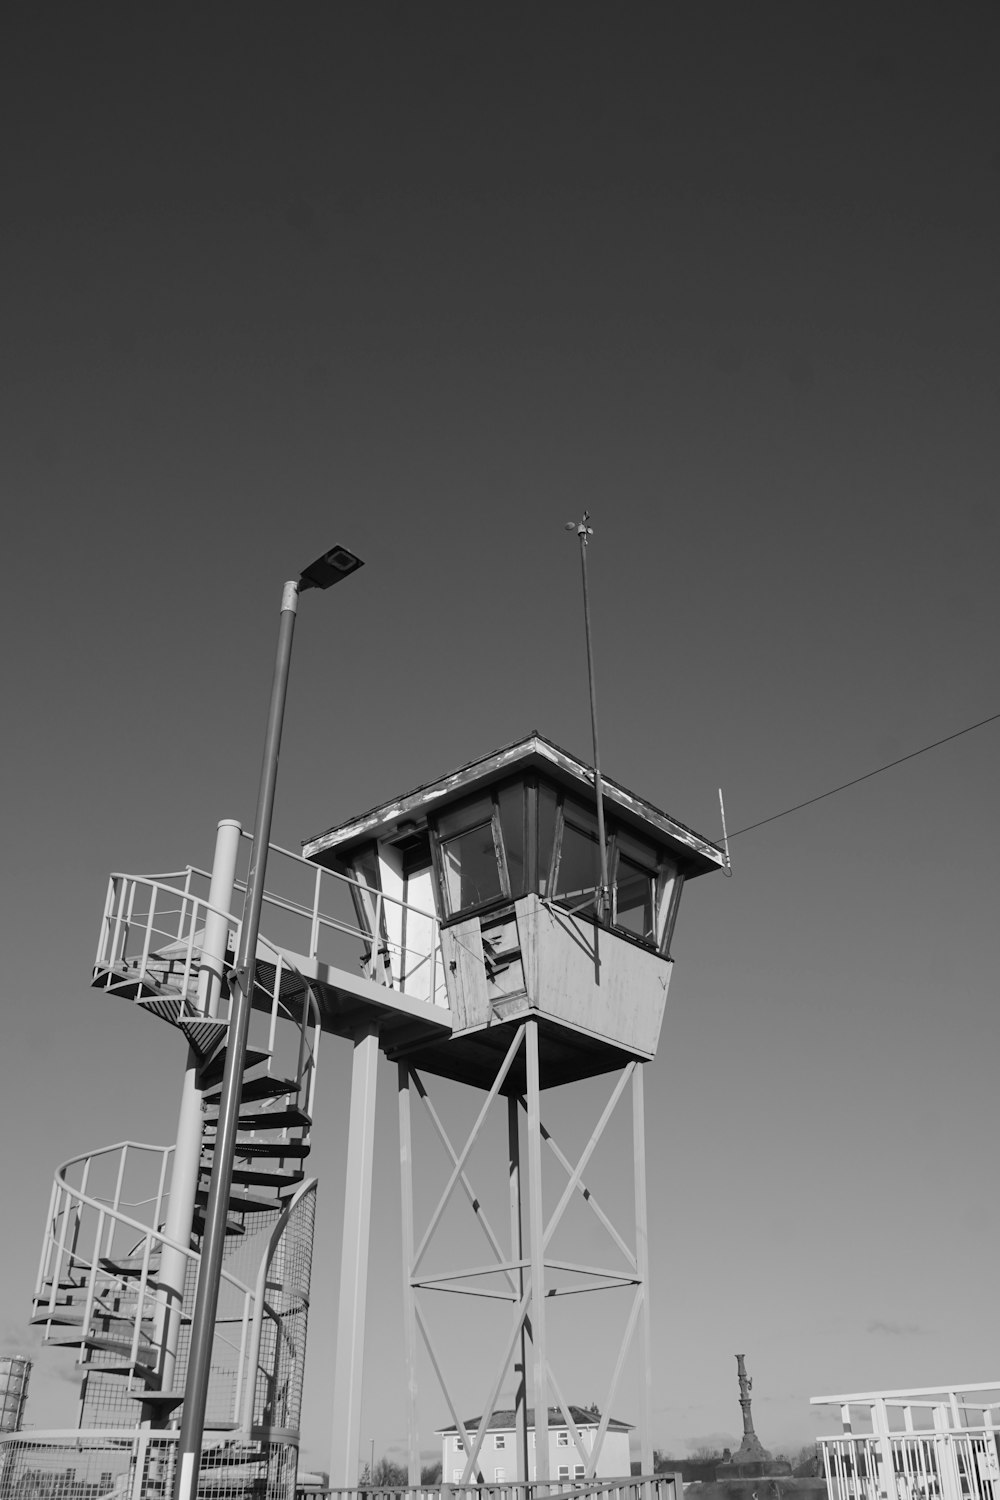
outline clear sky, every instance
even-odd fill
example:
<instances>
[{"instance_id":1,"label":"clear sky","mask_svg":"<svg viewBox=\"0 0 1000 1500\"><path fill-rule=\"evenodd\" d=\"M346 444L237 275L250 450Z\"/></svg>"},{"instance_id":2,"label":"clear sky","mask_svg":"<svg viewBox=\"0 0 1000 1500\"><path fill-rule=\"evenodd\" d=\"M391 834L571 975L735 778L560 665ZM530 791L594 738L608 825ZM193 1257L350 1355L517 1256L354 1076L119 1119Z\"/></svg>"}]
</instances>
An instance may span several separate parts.
<instances>
[{"instance_id":1,"label":"clear sky","mask_svg":"<svg viewBox=\"0 0 1000 1500\"><path fill-rule=\"evenodd\" d=\"M738 828L995 711L1000 174L999 15L994 5L856 4L226 4L16 4L6 18L0 85L4 145L0 441L5 519L2 1133L4 1198L0 1343L11 1354L34 1347L25 1322L52 1172L65 1157L124 1138L170 1140L183 1050L161 1027L87 988L107 872L207 863L218 817L252 818L281 581L334 541L361 553L367 567L335 593L302 602L274 833L286 845L535 728L582 755L590 743L576 545L563 522L593 511L593 605L603 761L608 773L708 835L718 834L717 786ZM816 1433L811 1393L998 1378L996 1296L996 778L997 724L733 843L735 877L699 880L681 903L669 1011L649 1080L657 1445L678 1449L740 1430L733 1353L746 1351L761 1439L776 1448ZM325 1467L347 1057L331 1043L313 1162L322 1182L304 1458ZM382 1120L365 1438L389 1452L403 1435L392 1113ZM39 1427L73 1419L66 1355L41 1354L29 1414ZM572 1401L600 1398L599 1366L581 1357ZM570 1129L594 1106L589 1094L563 1105ZM428 1395L426 1440L448 1413Z\"/></svg>"}]
</instances>

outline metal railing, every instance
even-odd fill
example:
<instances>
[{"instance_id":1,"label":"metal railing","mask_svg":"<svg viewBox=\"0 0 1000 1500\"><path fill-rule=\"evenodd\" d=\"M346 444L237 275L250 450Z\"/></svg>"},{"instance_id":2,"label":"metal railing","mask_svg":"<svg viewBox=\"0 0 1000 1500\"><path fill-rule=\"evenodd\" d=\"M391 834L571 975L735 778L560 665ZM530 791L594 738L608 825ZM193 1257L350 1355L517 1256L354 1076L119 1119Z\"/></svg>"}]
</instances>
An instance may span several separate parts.
<instances>
[{"instance_id":1,"label":"metal railing","mask_svg":"<svg viewBox=\"0 0 1000 1500\"><path fill-rule=\"evenodd\" d=\"M441 1484L415 1487L360 1484L354 1488L330 1487L297 1487L295 1500L682 1500L683 1486L679 1473L613 1478L595 1478L572 1483L565 1480L551 1481L511 1481L477 1484Z\"/></svg>"},{"instance_id":2,"label":"metal railing","mask_svg":"<svg viewBox=\"0 0 1000 1500\"><path fill-rule=\"evenodd\" d=\"M840 1408L842 1431L818 1438L830 1500L1000 1500L1000 1383L863 1393L813 1398L812 1405L834 1405Z\"/></svg>"},{"instance_id":3,"label":"metal railing","mask_svg":"<svg viewBox=\"0 0 1000 1500\"><path fill-rule=\"evenodd\" d=\"M170 1500L174 1486L178 1432L111 1428L96 1433L71 1430L37 1430L0 1437L0 1500ZM208 1500L294 1500L297 1453L296 1441L247 1441L242 1437L205 1435L197 1494Z\"/></svg>"},{"instance_id":4,"label":"metal railing","mask_svg":"<svg viewBox=\"0 0 1000 1500\"><path fill-rule=\"evenodd\" d=\"M66 1343L81 1340L78 1364L105 1367L94 1353L115 1355L129 1391L148 1387L146 1371L157 1375L160 1353L155 1338L166 1317L177 1315L178 1292L156 1281L162 1252L169 1247L191 1268L198 1267L198 1252L166 1236L161 1229L169 1194L166 1185L173 1148L126 1141L73 1158L57 1169L34 1293L36 1322L45 1319L45 1339L50 1342L64 1333ZM215 1333L218 1362L233 1372L232 1421L240 1420L256 1298L254 1290L225 1268L222 1273L221 1314ZM138 1199L125 1196L137 1172L156 1186ZM182 1321L191 1310L181 1308Z\"/></svg>"},{"instance_id":5,"label":"metal railing","mask_svg":"<svg viewBox=\"0 0 1000 1500\"><path fill-rule=\"evenodd\" d=\"M95 984L108 991L121 992L185 1030L196 1048L203 1030L209 1050L220 1040L229 1021L232 1001L227 987L216 1002L207 967L201 964L201 944L207 919L213 914L229 922L233 943L238 941L240 922L191 891L191 880L201 873L192 868L185 872L185 886L172 886L155 877L114 874L110 878L94 968ZM254 1011L249 1045L267 1054L266 1070L299 1080L301 1106L311 1114L315 1085L315 1065L320 1032L320 1015L313 985L295 966L281 948L263 936L258 943ZM279 1035L278 1020L291 1019L296 1032L293 1038Z\"/></svg>"},{"instance_id":6,"label":"metal railing","mask_svg":"<svg viewBox=\"0 0 1000 1500\"><path fill-rule=\"evenodd\" d=\"M269 932L262 945L273 952L311 960L364 975L377 984L441 1006L447 1006L437 915L367 885L364 881L316 865L277 845L271 845L262 922ZM210 873L193 865L182 871L138 877L117 872L110 877L94 971L104 989L146 989L150 997L165 987L186 1001L185 1015L199 1015L200 939L210 912L226 918L232 951L237 951L241 918L220 912L207 901ZM245 892L245 881L235 880L234 891Z\"/></svg>"},{"instance_id":7,"label":"metal railing","mask_svg":"<svg viewBox=\"0 0 1000 1500\"><path fill-rule=\"evenodd\" d=\"M103 1368L92 1356L106 1351L115 1355L129 1391L155 1388L162 1348L157 1343L168 1316L189 1322L196 1274L182 1278L188 1295L159 1283L157 1276L163 1250L169 1248L195 1273L200 1253L169 1238L160 1229L169 1194L165 1186L172 1149L126 1141L67 1161L57 1172L35 1288L36 1321L44 1320L48 1342L64 1331L67 1342L81 1340L79 1364ZM213 1415L231 1421L248 1434L260 1425L268 1399L258 1391L261 1377L274 1383L273 1362L287 1358L291 1346L301 1361L304 1355L311 1227L304 1248L281 1244L305 1200L316 1191L316 1179L308 1179L282 1204L265 1240L253 1288L224 1266L213 1346L214 1387L228 1404ZM124 1197L139 1168L156 1187L138 1200ZM301 1336L296 1342L288 1327L296 1316L304 1320ZM277 1293L287 1291L286 1305L279 1306Z\"/></svg>"}]
</instances>

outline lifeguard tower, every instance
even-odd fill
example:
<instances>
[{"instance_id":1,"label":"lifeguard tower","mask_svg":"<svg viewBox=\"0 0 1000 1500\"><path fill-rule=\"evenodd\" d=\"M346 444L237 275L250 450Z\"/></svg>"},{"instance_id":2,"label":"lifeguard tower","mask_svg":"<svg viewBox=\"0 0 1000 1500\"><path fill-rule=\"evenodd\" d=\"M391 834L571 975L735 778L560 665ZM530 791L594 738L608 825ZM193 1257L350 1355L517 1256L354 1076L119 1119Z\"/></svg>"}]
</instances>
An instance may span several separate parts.
<instances>
[{"instance_id":1,"label":"lifeguard tower","mask_svg":"<svg viewBox=\"0 0 1000 1500\"><path fill-rule=\"evenodd\" d=\"M420 1479L416 1394L418 1338L429 1352L462 1445L461 1481L482 1473L482 1443L505 1380L516 1374L517 1477L547 1480L549 1399L563 1412L580 1467L594 1475L624 1359L636 1331L648 1396L649 1324L642 1067L656 1052L671 973L670 945L684 882L724 865L722 850L610 780L603 782L608 890L601 888L594 775L585 764L536 734L307 841L301 855L270 844L259 941L253 960L250 1041L236 1062L242 1080L221 1286L211 1349L211 1384L196 1489L197 1500L294 1500L317 1183L307 1175L322 1033L351 1041L353 1061L333 1408L332 1485L357 1484L378 1051L398 1064L404 1294L403 1350L408 1374L410 1484ZM164 1500L172 1494L233 1001L234 956L239 950L249 838L234 820L220 822L212 869L110 877L92 983L171 1029L181 1090L176 1141L167 1147L129 1140L76 1156L57 1169L34 1294L33 1318L47 1342L72 1346L82 1373L79 1426L68 1432L33 1429L0 1438L0 1500L14 1500L39 1484L72 1500ZM631 1307L597 1432L585 1438L559 1385L547 1337L546 1303L569 1279L633 1290ZM421 1299L443 1286L506 1300L510 1308L473 1434L442 1370ZM621 1231L597 1203L586 1168L608 1119L628 1090L632 1105L633 1221ZM572 1156L563 1153L541 1119L544 1090L602 1074L617 1074L600 1122ZM469 1156L494 1101L507 1105L505 1233L495 1232L469 1179ZM550 1241L570 1199L580 1196L613 1238L626 1270L568 1264L555 1258ZM417 1237L410 1105L414 1092L427 1107L450 1160L450 1178ZM489 1247L488 1265L430 1267L442 1218L454 1194L467 1197ZM429 1079L455 1080L483 1096L476 1123L464 1144L452 1145L428 1096ZM551 1150L567 1178L560 1199L545 1216L541 1160ZM653 1467L647 1409L638 1418L644 1472ZM529 1456L528 1408L534 1407L536 1462ZM162 1030L156 1040L162 1067L169 1060Z\"/></svg>"},{"instance_id":2,"label":"lifeguard tower","mask_svg":"<svg viewBox=\"0 0 1000 1500\"><path fill-rule=\"evenodd\" d=\"M547 1480L549 1398L565 1413L579 1463L588 1477L594 1474L623 1362L637 1328L647 1401L650 1353L642 1066L656 1053L672 968L671 943L684 882L724 865L721 849L613 781L603 782L609 889L602 904L594 772L537 733L305 842L305 857L352 879L358 915L393 992L428 1008L429 1017L385 1024L374 1011L358 1018L337 1347L332 1483L353 1483L358 1449L377 1046L398 1064L404 1260L404 1332L410 1392L410 1482L419 1478L414 1389L418 1330L438 1376L458 1434L462 1483L482 1475L481 1450L488 1423L512 1364L522 1372L517 1398L520 1432L516 1478ZM560 1282L588 1280L591 1288L633 1286L633 1302L596 1437L584 1443L556 1380L546 1336L546 1300L560 1293ZM492 1099L507 1101L512 1240L506 1249L481 1218L494 1263L507 1290L483 1289L483 1266L431 1271L425 1261L450 1196L461 1192L481 1212L464 1167ZM510 1299L515 1315L500 1342L478 1432L467 1433L458 1401L445 1380L419 1298L446 1283L451 1290ZM488 1095L471 1134L461 1147L446 1143L455 1165L442 1198L416 1240L410 1098L414 1085L424 1099L428 1074L456 1080ZM583 1173L616 1103L631 1086L634 1224L622 1235L596 1205ZM616 1071L619 1076L592 1138L578 1144L575 1162L560 1152L541 1121L541 1094L550 1087ZM572 1195L584 1196L626 1257L627 1269L567 1266L546 1249ZM552 1148L566 1170L566 1190L548 1218L543 1213L541 1153ZM648 1409L638 1421L644 1473L653 1470ZM526 1412L530 1404L536 1413L532 1461ZM530 1337L533 1378L526 1392L526 1342Z\"/></svg>"}]
</instances>

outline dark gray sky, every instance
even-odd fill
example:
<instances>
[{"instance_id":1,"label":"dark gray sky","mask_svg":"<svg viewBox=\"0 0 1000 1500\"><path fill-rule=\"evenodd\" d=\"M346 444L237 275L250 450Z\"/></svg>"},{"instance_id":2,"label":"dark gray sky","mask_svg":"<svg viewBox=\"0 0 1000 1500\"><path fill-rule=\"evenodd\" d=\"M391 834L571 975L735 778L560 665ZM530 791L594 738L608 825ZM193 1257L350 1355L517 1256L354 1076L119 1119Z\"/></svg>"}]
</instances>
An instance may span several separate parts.
<instances>
[{"instance_id":1,"label":"dark gray sky","mask_svg":"<svg viewBox=\"0 0 1000 1500\"><path fill-rule=\"evenodd\" d=\"M2 462L5 521L5 1026L0 1089L8 1213L0 1306L4 1348L29 1347L24 1325L52 1169L69 1154L121 1138L170 1139L181 1054L150 1024L86 989L107 871L207 863L216 819L252 814L281 580L336 540L365 556L366 570L331 596L307 596L300 615L275 832L285 845L534 728L585 754L588 728L577 557L562 523L590 508L602 750L607 772L711 836L720 785L736 828L996 711L1000 112L995 101L1000 18L991 4L217 5L18 5L8 8L2 52ZM739 1427L732 1353L747 1350L764 1442L801 1442L818 1428L805 1402L814 1392L995 1377L994 1271L996 726L733 843L736 877L692 886L680 911L675 982L652 1087L657 1442L675 1447ZM307 1461L325 1465L344 1061L333 1046L318 1148L324 1213L306 1424ZM398 1319L390 1119L373 1339L384 1365ZM387 1373L366 1399L365 1431L385 1450L403 1433L402 1396ZM33 1421L69 1420L72 1386L38 1370ZM575 1401L601 1394L585 1363ZM429 1399L428 1431L447 1414Z\"/></svg>"}]
</instances>

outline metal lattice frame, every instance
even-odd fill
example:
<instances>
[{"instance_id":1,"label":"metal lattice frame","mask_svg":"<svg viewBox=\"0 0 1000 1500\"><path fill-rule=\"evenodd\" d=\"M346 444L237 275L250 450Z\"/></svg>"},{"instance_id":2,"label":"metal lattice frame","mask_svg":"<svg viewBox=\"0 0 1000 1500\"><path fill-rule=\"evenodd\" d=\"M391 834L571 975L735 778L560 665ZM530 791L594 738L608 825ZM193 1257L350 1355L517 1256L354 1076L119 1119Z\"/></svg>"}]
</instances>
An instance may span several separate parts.
<instances>
[{"instance_id":1,"label":"metal lattice frame","mask_svg":"<svg viewBox=\"0 0 1000 1500\"><path fill-rule=\"evenodd\" d=\"M452 1142L422 1078L406 1062L400 1062L398 1087L403 1256L404 1338L408 1388L409 1484L418 1483L417 1396L418 1335L425 1349L467 1456L461 1485L471 1484L479 1471L478 1458L489 1419L513 1363L521 1369L516 1398L519 1454L524 1478L529 1475L526 1376L527 1345L531 1346L537 1481L548 1481L548 1411L550 1394L562 1412L588 1480L594 1477L616 1393L637 1332L642 1395L639 1425L643 1472L653 1470L648 1408L651 1373L644 1112L641 1064L631 1061L618 1076L602 1114L574 1164L561 1149L541 1119L537 1020L530 1018L517 1029L469 1135L459 1147ZM586 1449L549 1358L545 1313L547 1298L583 1290L596 1291L631 1286L633 1294L592 1449ZM478 1432L468 1433L449 1385L419 1295L433 1288L507 1300L513 1314L493 1367ZM509 1247L504 1248L466 1171L470 1154L522 1048L527 1082L525 1096L508 1096ZM635 1217L632 1246L595 1199L583 1175L611 1117L631 1085ZM416 1093L451 1164L449 1178L418 1243L415 1236L411 1091ZM489 1263L434 1272L422 1268L448 1205L458 1193L465 1196L493 1257ZM626 1270L578 1264L552 1257L549 1246L570 1202L579 1194L621 1254ZM567 1176L564 1190L547 1220L542 1199L542 1150L547 1148ZM502 1273L506 1289L484 1288L482 1278ZM561 1274L584 1278L588 1285L559 1285ZM527 1182L523 1181L521 1154L526 1158Z\"/></svg>"}]
</instances>

